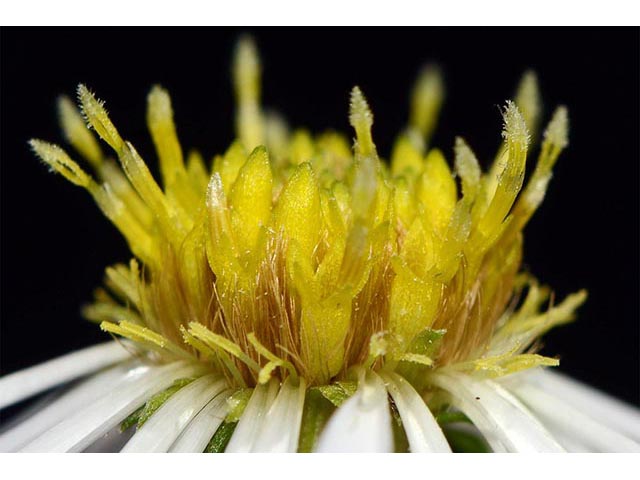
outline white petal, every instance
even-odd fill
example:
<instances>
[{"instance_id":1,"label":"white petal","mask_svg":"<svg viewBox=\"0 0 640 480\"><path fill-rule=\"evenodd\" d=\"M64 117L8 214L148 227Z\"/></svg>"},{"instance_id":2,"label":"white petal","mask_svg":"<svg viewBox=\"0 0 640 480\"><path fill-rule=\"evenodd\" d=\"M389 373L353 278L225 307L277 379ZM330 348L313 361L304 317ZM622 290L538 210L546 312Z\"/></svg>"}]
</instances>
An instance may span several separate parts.
<instances>
[{"instance_id":1,"label":"white petal","mask_svg":"<svg viewBox=\"0 0 640 480\"><path fill-rule=\"evenodd\" d=\"M128 372L133 369L142 373L139 362L127 362L95 375L56 399L33 415L9 429L0 436L0 451L7 452L15 451L39 435L92 402L111 389L121 380L125 378Z\"/></svg>"},{"instance_id":2,"label":"white petal","mask_svg":"<svg viewBox=\"0 0 640 480\"><path fill-rule=\"evenodd\" d=\"M266 415L267 421L263 423L257 435L252 450L254 452L283 453L295 453L297 450L306 390L306 383L301 378L298 385L294 385L290 376L281 387L278 395Z\"/></svg>"},{"instance_id":3,"label":"white petal","mask_svg":"<svg viewBox=\"0 0 640 480\"><path fill-rule=\"evenodd\" d=\"M142 372L134 370L128 373L127 377L104 395L62 422L58 424L24 447L21 451L32 452L65 452L69 451L80 452L119 423L143 403L150 396L166 388L176 379L197 374L201 371L202 367L195 364L186 364L182 362L176 362L165 366L151 368L141 367Z\"/></svg>"},{"instance_id":4,"label":"white petal","mask_svg":"<svg viewBox=\"0 0 640 480\"><path fill-rule=\"evenodd\" d=\"M523 452L556 452L564 450L535 417L514 397L494 381L490 380L476 380L466 374L455 372L435 373L430 377L433 384L449 392L451 397L451 403L466 414L481 432L494 451Z\"/></svg>"},{"instance_id":5,"label":"white petal","mask_svg":"<svg viewBox=\"0 0 640 480\"><path fill-rule=\"evenodd\" d=\"M404 378L394 373L388 373L380 375L387 383L387 388L396 405L398 411L402 420L403 426L408 439L411 453L419 453L435 452L442 453L451 452L451 449L440 427L422 398Z\"/></svg>"},{"instance_id":6,"label":"white petal","mask_svg":"<svg viewBox=\"0 0 640 480\"><path fill-rule=\"evenodd\" d=\"M99 438L83 450L83 453L118 453L129 440L135 432L135 428L131 428L124 432L121 432L119 424L118 425Z\"/></svg>"},{"instance_id":7,"label":"white petal","mask_svg":"<svg viewBox=\"0 0 640 480\"><path fill-rule=\"evenodd\" d=\"M131 354L115 341L105 343L82 349L48 361L5 376L0 379L0 409L8 406L60 384L70 381L115 363L131 357Z\"/></svg>"},{"instance_id":8,"label":"white petal","mask_svg":"<svg viewBox=\"0 0 640 480\"><path fill-rule=\"evenodd\" d=\"M197 379L182 388L173 395L151 416L122 449L122 453L147 453L166 452L187 425L214 396L227 386L226 381L217 374L210 374Z\"/></svg>"},{"instance_id":9,"label":"white petal","mask_svg":"<svg viewBox=\"0 0 640 480\"><path fill-rule=\"evenodd\" d=\"M228 412L228 407L227 400L233 390L223 390L214 397L196 416L187 426L169 450L169 452L178 453L202 453L215 433L218 428L225 418Z\"/></svg>"},{"instance_id":10,"label":"white petal","mask_svg":"<svg viewBox=\"0 0 640 480\"><path fill-rule=\"evenodd\" d=\"M317 452L394 452L394 446L389 403L384 382L375 374L371 372L366 375L364 382L360 383L355 394L341 405L331 417L319 437L316 449Z\"/></svg>"},{"instance_id":11,"label":"white petal","mask_svg":"<svg viewBox=\"0 0 640 480\"><path fill-rule=\"evenodd\" d=\"M239 453L246 453L251 451L257 434L266 420L266 414L271 406L276 396L278 389L278 385L277 381L273 380L265 385L260 385L255 388L224 452Z\"/></svg>"},{"instance_id":12,"label":"white petal","mask_svg":"<svg viewBox=\"0 0 640 480\"><path fill-rule=\"evenodd\" d=\"M640 444L640 409L619 400L556 371L549 369L535 369L515 376L535 385L544 391L561 399L606 426L627 436Z\"/></svg>"},{"instance_id":13,"label":"white petal","mask_svg":"<svg viewBox=\"0 0 640 480\"><path fill-rule=\"evenodd\" d=\"M592 448L588 447L578 438L570 438L566 436L560 431L554 429L552 425L545 425L554 436L557 440L568 452L573 453L597 453Z\"/></svg>"},{"instance_id":14,"label":"white petal","mask_svg":"<svg viewBox=\"0 0 640 480\"><path fill-rule=\"evenodd\" d=\"M579 449L582 444L586 449L577 451L587 451L592 450L600 452L640 452L640 444L590 417L590 413L582 412L563 400L560 396L550 394L532 384L524 382L510 387L518 397L532 409L551 430L558 432L570 442L568 446L572 449Z\"/></svg>"}]
</instances>

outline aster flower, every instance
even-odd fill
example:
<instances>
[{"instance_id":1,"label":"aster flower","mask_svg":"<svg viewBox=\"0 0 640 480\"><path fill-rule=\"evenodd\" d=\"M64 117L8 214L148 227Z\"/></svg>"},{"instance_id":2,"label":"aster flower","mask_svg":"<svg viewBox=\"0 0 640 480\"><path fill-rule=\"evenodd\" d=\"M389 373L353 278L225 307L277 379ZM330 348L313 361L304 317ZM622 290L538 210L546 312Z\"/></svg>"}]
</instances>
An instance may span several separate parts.
<instances>
[{"instance_id":1,"label":"aster flower","mask_svg":"<svg viewBox=\"0 0 640 480\"><path fill-rule=\"evenodd\" d=\"M567 108L558 107L541 135L539 154L530 179L524 183L525 166L540 117L538 86L532 73L525 74L514 102L508 101L503 109L503 143L489 171L483 173L474 153L462 138L455 139L453 171L441 151L428 146L443 98L443 85L437 68L425 68L412 92L410 121L395 143L389 162L380 158L372 137L373 114L360 88L352 89L349 121L355 131L355 143L335 131L315 136L304 130L290 130L279 116L265 114L260 106L260 62L250 39L240 41L233 68L237 101L236 140L209 165L197 151L185 156L178 138L168 91L156 85L148 96L147 122L159 159L161 184L157 183L133 145L122 138L100 101L83 84L78 87L79 110L65 97L59 103L61 123L68 142L95 172L91 176L58 145L32 139L32 149L51 169L87 191L126 240L135 258L106 269L106 281L83 314L115 339L0 378L0 408L71 381L0 435L0 451L248 452L367 451L377 452L524 451L640 451L640 415L637 410L551 370L559 360L538 354L539 338L550 329L571 320L587 296L583 290L555 303L549 289L521 269L524 227L544 198L554 164L569 141ZM93 132L110 147L116 160L104 152Z\"/></svg>"}]
</instances>

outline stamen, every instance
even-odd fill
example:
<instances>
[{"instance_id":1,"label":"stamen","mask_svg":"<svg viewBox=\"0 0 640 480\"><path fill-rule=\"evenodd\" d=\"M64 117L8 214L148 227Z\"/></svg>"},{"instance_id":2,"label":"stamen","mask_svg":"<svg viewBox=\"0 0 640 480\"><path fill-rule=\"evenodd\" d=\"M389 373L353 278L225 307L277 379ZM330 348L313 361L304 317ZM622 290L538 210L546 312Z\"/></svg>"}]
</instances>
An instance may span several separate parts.
<instances>
[{"instance_id":1,"label":"stamen","mask_svg":"<svg viewBox=\"0 0 640 480\"><path fill-rule=\"evenodd\" d=\"M359 87L355 86L351 92L349 120L352 127L355 129L357 141L356 146L356 151L364 157L376 155L376 151L371 134L371 128L373 124L373 115L365 98Z\"/></svg>"},{"instance_id":2,"label":"stamen","mask_svg":"<svg viewBox=\"0 0 640 480\"><path fill-rule=\"evenodd\" d=\"M514 208L514 217L517 217L511 230L522 229L542 202L546 193L547 188L552 176L552 168L561 152L568 144L568 115L566 107L560 106L556 110L544 134L544 139L536 167L532 176Z\"/></svg>"},{"instance_id":3,"label":"stamen","mask_svg":"<svg viewBox=\"0 0 640 480\"><path fill-rule=\"evenodd\" d=\"M91 164L94 169L100 168L103 160L103 155L98 143L95 138L88 129L84 120L80 112L69 98L65 96L61 96L58 100L58 112L63 132L68 142Z\"/></svg>"},{"instance_id":4,"label":"stamen","mask_svg":"<svg viewBox=\"0 0 640 480\"><path fill-rule=\"evenodd\" d=\"M472 203L475 199L480 189L481 171L477 158L473 152L461 137L456 137L455 144L455 168L456 172L460 177L462 181L462 192L466 202Z\"/></svg>"},{"instance_id":5,"label":"stamen","mask_svg":"<svg viewBox=\"0 0 640 480\"><path fill-rule=\"evenodd\" d=\"M236 121L237 136L245 147L250 150L264 143L264 119L259 105L260 96L261 67L254 41L249 37L242 37L236 47L233 69L233 78L238 110Z\"/></svg>"},{"instance_id":6,"label":"stamen","mask_svg":"<svg viewBox=\"0 0 640 480\"><path fill-rule=\"evenodd\" d=\"M91 184L91 188L96 188L95 183L87 173L75 162L59 146L42 141L43 140L32 139L29 143L35 153L54 171L62 175L73 184L89 189Z\"/></svg>"},{"instance_id":7,"label":"stamen","mask_svg":"<svg viewBox=\"0 0 640 480\"><path fill-rule=\"evenodd\" d=\"M165 187L173 184L177 176L185 174L182 150L179 143L173 118L173 111L170 98L168 92L160 86L156 85L152 89L148 96L147 123L159 157L161 174L163 178Z\"/></svg>"},{"instance_id":8,"label":"stamen","mask_svg":"<svg viewBox=\"0 0 640 480\"><path fill-rule=\"evenodd\" d=\"M89 91L85 85L79 84L77 90L78 99L81 105L83 114L89 126L93 128L103 140L111 146L118 155L124 147L124 142L109 118L103 102L96 99L94 95Z\"/></svg>"},{"instance_id":9,"label":"stamen","mask_svg":"<svg viewBox=\"0 0 640 480\"><path fill-rule=\"evenodd\" d=\"M143 326L132 324L124 320L116 324L109 322L102 322L99 327L104 331L119 335L145 345L145 346L154 350L160 349L160 351L165 350L179 357L187 357L186 352L178 346L174 344L161 335Z\"/></svg>"},{"instance_id":10,"label":"stamen","mask_svg":"<svg viewBox=\"0 0 640 480\"><path fill-rule=\"evenodd\" d=\"M259 373L261 367L240 348L237 344L222 336L214 333L201 324L194 322L189 322L189 333L207 345L214 350L221 349L232 355L240 360L252 370Z\"/></svg>"},{"instance_id":11,"label":"stamen","mask_svg":"<svg viewBox=\"0 0 640 480\"><path fill-rule=\"evenodd\" d=\"M536 73L532 70L527 70L523 75L517 90L515 98L515 103L522 115L529 131L534 135L538 128L542 106L541 97Z\"/></svg>"},{"instance_id":12,"label":"stamen","mask_svg":"<svg viewBox=\"0 0 640 480\"><path fill-rule=\"evenodd\" d=\"M427 65L420 73L414 87L411 98L410 120L409 123L410 128L415 131L421 140L422 145L428 143L435 127L440 110L444 97L444 85L441 73L438 67L434 65Z\"/></svg>"},{"instance_id":13,"label":"stamen","mask_svg":"<svg viewBox=\"0 0 640 480\"><path fill-rule=\"evenodd\" d=\"M261 370L259 374L259 383L264 384L268 382L271 377L272 369L281 367L287 370L292 379L292 383L296 386L299 382L298 374L292 363L282 359L271 352L263 345L258 340L253 332L247 335L248 340L258 353L269 360L269 361Z\"/></svg>"}]
</instances>

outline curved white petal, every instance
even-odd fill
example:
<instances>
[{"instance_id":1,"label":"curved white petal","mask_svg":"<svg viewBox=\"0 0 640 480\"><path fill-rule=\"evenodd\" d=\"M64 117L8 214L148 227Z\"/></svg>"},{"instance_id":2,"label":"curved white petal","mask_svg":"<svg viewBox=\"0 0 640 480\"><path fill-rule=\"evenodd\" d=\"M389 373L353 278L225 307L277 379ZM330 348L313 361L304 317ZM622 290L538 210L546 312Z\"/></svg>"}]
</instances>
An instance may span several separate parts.
<instances>
[{"instance_id":1,"label":"curved white petal","mask_svg":"<svg viewBox=\"0 0 640 480\"><path fill-rule=\"evenodd\" d=\"M105 434L100 437L88 446L81 452L86 453L118 453L129 440L135 432L135 428L131 428L126 431L122 432L119 425L114 427Z\"/></svg>"},{"instance_id":2,"label":"curved white petal","mask_svg":"<svg viewBox=\"0 0 640 480\"><path fill-rule=\"evenodd\" d=\"M524 382L509 388L530 408L552 431L556 431L569 442L568 448L580 451L587 451L592 450L602 452L640 452L640 444L594 419L587 412L582 412L566 402L560 396L549 394L535 385ZM581 450L580 446L586 446L585 450Z\"/></svg>"},{"instance_id":3,"label":"curved white petal","mask_svg":"<svg viewBox=\"0 0 640 480\"><path fill-rule=\"evenodd\" d=\"M122 449L122 453L149 453L166 452L188 424L212 398L226 386L226 381L217 374L210 374L197 379L182 388L174 394L151 416Z\"/></svg>"},{"instance_id":4,"label":"curved white petal","mask_svg":"<svg viewBox=\"0 0 640 480\"><path fill-rule=\"evenodd\" d=\"M202 367L198 365L176 362L165 366L149 368L143 367L130 371L125 379L87 406L53 427L25 446L21 451L30 452L80 452L114 427L143 403L150 396L168 387L175 379L200 373Z\"/></svg>"},{"instance_id":5,"label":"curved white petal","mask_svg":"<svg viewBox=\"0 0 640 480\"><path fill-rule=\"evenodd\" d=\"M277 394L278 388L278 384L275 380L271 380L267 385L260 385L255 388L224 452L239 453L246 453L251 451L257 435L266 419L266 415Z\"/></svg>"},{"instance_id":6,"label":"curved white petal","mask_svg":"<svg viewBox=\"0 0 640 480\"><path fill-rule=\"evenodd\" d=\"M514 397L494 381L490 380L475 380L466 374L455 372L435 373L430 377L433 384L449 392L451 397L451 403L466 414L481 432L494 451L521 452L559 452L564 450L535 417Z\"/></svg>"},{"instance_id":7,"label":"curved white petal","mask_svg":"<svg viewBox=\"0 0 640 480\"><path fill-rule=\"evenodd\" d=\"M560 431L554 429L552 425L545 425L558 441L568 452L573 453L597 453L592 448L588 447L582 442L580 438L575 437L571 438L566 436Z\"/></svg>"},{"instance_id":8,"label":"curved white petal","mask_svg":"<svg viewBox=\"0 0 640 480\"><path fill-rule=\"evenodd\" d=\"M394 373L380 374L387 384L387 388L396 405L398 411L402 420L403 426L408 439L411 453L426 453L430 452L445 453L452 451L440 427L422 398L404 378Z\"/></svg>"},{"instance_id":9,"label":"curved white petal","mask_svg":"<svg viewBox=\"0 0 640 480\"><path fill-rule=\"evenodd\" d=\"M128 371L135 369L142 374L139 362L127 362L100 373L86 380L24 420L0 435L0 452L14 452L39 435L92 402L111 389L127 376Z\"/></svg>"},{"instance_id":10,"label":"curved white petal","mask_svg":"<svg viewBox=\"0 0 640 480\"><path fill-rule=\"evenodd\" d=\"M168 452L177 453L202 453L220 425L224 420L228 412L227 398L232 394L232 390L222 390L199 412L187 426L170 448Z\"/></svg>"},{"instance_id":11,"label":"curved white petal","mask_svg":"<svg viewBox=\"0 0 640 480\"><path fill-rule=\"evenodd\" d=\"M534 385L549 394L560 398L565 402L610 428L623 434L640 444L640 408L632 406L563 374L549 369L536 369L512 376L514 381L518 382L523 381ZM510 377L504 379L511 382Z\"/></svg>"},{"instance_id":12,"label":"curved white petal","mask_svg":"<svg viewBox=\"0 0 640 480\"><path fill-rule=\"evenodd\" d=\"M355 394L341 405L331 417L319 437L316 452L394 452L394 446L389 403L384 382L375 374L370 372L360 384Z\"/></svg>"},{"instance_id":13,"label":"curved white petal","mask_svg":"<svg viewBox=\"0 0 640 480\"><path fill-rule=\"evenodd\" d=\"M290 376L281 387L277 397L266 414L267 421L263 423L256 437L252 450L254 452L283 453L293 453L297 451L300 430L305 398L306 384L301 378L298 385L294 385Z\"/></svg>"},{"instance_id":14,"label":"curved white petal","mask_svg":"<svg viewBox=\"0 0 640 480\"><path fill-rule=\"evenodd\" d=\"M48 361L13 373L0 378L0 409L13 404L58 385L75 379L100 369L131 357L131 354L115 341L105 343L82 349Z\"/></svg>"}]
</instances>

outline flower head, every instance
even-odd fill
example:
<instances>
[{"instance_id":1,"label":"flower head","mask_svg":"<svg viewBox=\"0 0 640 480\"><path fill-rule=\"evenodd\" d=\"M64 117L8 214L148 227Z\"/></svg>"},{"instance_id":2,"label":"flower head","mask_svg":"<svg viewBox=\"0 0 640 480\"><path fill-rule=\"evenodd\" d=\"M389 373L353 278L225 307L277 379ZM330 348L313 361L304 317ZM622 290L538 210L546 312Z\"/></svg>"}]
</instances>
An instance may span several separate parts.
<instances>
[{"instance_id":1,"label":"flower head","mask_svg":"<svg viewBox=\"0 0 640 480\"><path fill-rule=\"evenodd\" d=\"M159 160L161 179L158 183L133 145L122 138L102 104L84 84L78 87L79 110L64 96L58 104L65 137L94 171L90 175L59 146L32 139L31 148L50 168L87 191L128 242L134 259L106 269L106 289L97 289L94 303L84 308L85 316L118 337L156 373L139 372L126 388L139 392L124 402L117 420L139 428L125 449L224 450L326 450L348 448L354 434L371 449L393 450L404 441L412 451L450 449L431 412L447 416L453 406L470 418L494 450L523 448L529 442L493 437L471 397L482 390L483 408L498 408L498 425L510 409L537 449L560 448L540 424L526 416L511 395L490 379L535 367L557 365L559 360L537 354L537 339L553 326L570 321L587 294L583 290L554 305L549 289L521 270L524 227L544 198L554 164L568 143L567 108L558 106L543 134L533 174L525 183L525 167L540 118L540 101L534 73L524 75L516 99L503 107L502 145L489 171L483 172L471 147L461 138L456 139L452 164L429 144L445 91L438 68L430 67L421 72L412 94L410 120L397 139L388 162L380 157L373 139L373 111L360 88L352 89L348 114L356 139L332 131L315 136L304 130L290 130L280 117L264 114L260 104L260 62L251 39L240 40L232 69L237 103L236 140L210 163L194 150L186 156L179 141L168 91L156 85L148 95L147 123ZM168 414L178 417L184 410L192 413L169 441L159 433ZM102 149L93 132L111 148L111 156ZM345 431L348 418L356 426ZM366 439L366 429L378 432Z\"/></svg>"}]
</instances>

